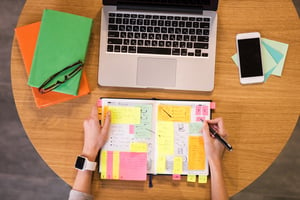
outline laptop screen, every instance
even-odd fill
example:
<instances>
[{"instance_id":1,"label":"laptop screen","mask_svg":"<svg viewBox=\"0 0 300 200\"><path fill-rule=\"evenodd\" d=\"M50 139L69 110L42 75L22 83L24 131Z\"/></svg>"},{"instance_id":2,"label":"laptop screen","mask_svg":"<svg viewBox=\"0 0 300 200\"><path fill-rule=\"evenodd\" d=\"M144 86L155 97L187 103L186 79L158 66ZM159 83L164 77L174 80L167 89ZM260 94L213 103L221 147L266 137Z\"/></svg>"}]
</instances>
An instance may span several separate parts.
<instances>
[{"instance_id":1,"label":"laptop screen","mask_svg":"<svg viewBox=\"0 0 300 200\"><path fill-rule=\"evenodd\" d=\"M175 7L186 7L197 8L205 10L212 10L216 11L218 6L218 0L103 0L103 5L111 5L126 4L137 5L135 4L141 5L160 6L164 6L164 7L168 6Z\"/></svg>"}]
</instances>

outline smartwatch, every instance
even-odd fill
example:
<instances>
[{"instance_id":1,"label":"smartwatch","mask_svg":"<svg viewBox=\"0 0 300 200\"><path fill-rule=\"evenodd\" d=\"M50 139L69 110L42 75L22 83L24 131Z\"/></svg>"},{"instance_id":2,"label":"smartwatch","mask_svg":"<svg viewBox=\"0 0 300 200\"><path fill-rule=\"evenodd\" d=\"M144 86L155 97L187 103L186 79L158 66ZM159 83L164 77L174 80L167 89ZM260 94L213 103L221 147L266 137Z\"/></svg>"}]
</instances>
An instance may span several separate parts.
<instances>
[{"instance_id":1,"label":"smartwatch","mask_svg":"<svg viewBox=\"0 0 300 200\"><path fill-rule=\"evenodd\" d=\"M79 156L78 156L75 164L75 168L82 171L88 170L91 171L95 171L97 163L98 162L92 162L90 161L85 157L81 155Z\"/></svg>"}]
</instances>

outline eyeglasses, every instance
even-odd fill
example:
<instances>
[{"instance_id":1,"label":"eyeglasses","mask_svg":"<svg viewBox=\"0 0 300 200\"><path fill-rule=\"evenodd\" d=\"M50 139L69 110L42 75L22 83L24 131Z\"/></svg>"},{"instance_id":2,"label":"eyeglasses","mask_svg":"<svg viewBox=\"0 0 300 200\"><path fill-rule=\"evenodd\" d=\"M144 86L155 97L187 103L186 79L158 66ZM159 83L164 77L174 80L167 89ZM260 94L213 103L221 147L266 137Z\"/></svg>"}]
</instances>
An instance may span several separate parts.
<instances>
[{"instance_id":1,"label":"eyeglasses","mask_svg":"<svg viewBox=\"0 0 300 200\"><path fill-rule=\"evenodd\" d=\"M53 90L73 77L79 72L81 71L83 67L83 62L81 61L79 61L75 63L64 68L60 71L54 74L47 79L38 89L41 94L44 94L49 92ZM64 74L67 73L64 77L64 81L58 80L57 81L54 79L58 78L59 75L63 75ZM69 70L70 72L68 73Z\"/></svg>"}]
</instances>

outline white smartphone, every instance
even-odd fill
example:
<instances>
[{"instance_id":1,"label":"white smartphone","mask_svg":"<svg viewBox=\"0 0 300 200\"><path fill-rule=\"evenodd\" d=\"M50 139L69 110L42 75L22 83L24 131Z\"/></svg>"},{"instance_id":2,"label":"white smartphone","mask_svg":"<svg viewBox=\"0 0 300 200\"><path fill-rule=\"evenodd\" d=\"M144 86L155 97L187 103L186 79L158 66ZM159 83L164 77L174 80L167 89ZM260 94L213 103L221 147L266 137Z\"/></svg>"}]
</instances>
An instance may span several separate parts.
<instances>
[{"instance_id":1,"label":"white smartphone","mask_svg":"<svg viewBox=\"0 0 300 200\"><path fill-rule=\"evenodd\" d=\"M241 33L236 35L236 44L238 57L239 73L240 80L241 84L245 84L260 83L264 82L264 74L262 64L261 48L260 37L260 33L256 32L252 32L250 33Z\"/></svg>"}]
</instances>

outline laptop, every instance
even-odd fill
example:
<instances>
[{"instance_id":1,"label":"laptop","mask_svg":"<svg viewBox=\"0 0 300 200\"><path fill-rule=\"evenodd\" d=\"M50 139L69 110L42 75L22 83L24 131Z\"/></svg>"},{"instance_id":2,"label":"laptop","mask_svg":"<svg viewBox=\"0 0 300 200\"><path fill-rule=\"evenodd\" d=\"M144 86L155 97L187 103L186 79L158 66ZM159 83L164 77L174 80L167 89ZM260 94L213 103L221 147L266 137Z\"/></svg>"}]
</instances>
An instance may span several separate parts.
<instances>
[{"instance_id":1,"label":"laptop","mask_svg":"<svg viewBox=\"0 0 300 200\"><path fill-rule=\"evenodd\" d=\"M217 22L217 14L218 0L107 0L103 0L103 6L101 16L100 47L98 77L98 84L101 86L147 88L178 90L205 91L212 91L214 87Z\"/></svg>"}]
</instances>

